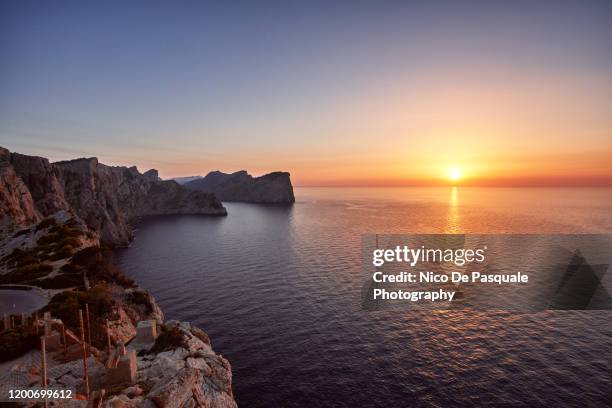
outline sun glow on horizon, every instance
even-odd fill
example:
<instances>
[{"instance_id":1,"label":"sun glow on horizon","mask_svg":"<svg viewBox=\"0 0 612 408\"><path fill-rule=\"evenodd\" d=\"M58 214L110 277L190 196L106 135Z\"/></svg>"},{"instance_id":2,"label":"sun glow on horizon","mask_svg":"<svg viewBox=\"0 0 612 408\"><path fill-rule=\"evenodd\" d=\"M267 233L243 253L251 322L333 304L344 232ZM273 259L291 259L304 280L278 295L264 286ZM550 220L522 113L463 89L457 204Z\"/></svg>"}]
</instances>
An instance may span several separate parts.
<instances>
[{"instance_id":1,"label":"sun glow on horizon","mask_svg":"<svg viewBox=\"0 0 612 408\"><path fill-rule=\"evenodd\" d=\"M449 180L453 182L458 182L462 177L461 169L456 166L454 166L449 169L448 176Z\"/></svg>"}]
</instances>

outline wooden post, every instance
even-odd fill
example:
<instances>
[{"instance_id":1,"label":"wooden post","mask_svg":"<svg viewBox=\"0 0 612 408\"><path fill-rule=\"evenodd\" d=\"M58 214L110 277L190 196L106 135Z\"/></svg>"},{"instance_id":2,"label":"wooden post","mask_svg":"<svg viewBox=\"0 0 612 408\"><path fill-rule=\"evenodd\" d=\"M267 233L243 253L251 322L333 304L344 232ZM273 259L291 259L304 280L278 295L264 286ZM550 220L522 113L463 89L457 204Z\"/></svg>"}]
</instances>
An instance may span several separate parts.
<instances>
[{"instance_id":1,"label":"wooden post","mask_svg":"<svg viewBox=\"0 0 612 408\"><path fill-rule=\"evenodd\" d=\"M25 312L21 314L21 326L25 327L26 325L27 327L27 319L26 314Z\"/></svg>"},{"instance_id":2,"label":"wooden post","mask_svg":"<svg viewBox=\"0 0 612 408\"><path fill-rule=\"evenodd\" d=\"M107 318L106 322L106 326L107 342L107 347L109 355L110 355L111 351L111 342L110 331L109 322Z\"/></svg>"},{"instance_id":3,"label":"wooden post","mask_svg":"<svg viewBox=\"0 0 612 408\"><path fill-rule=\"evenodd\" d=\"M87 352L85 340L84 327L83 318L83 314L81 309L79 309L79 313L80 333L82 345L83 354L83 358L84 378L83 377L85 392L88 400L90 396L88 378L87 357Z\"/></svg>"},{"instance_id":4,"label":"wooden post","mask_svg":"<svg viewBox=\"0 0 612 408\"><path fill-rule=\"evenodd\" d=\"M36 311L35 316L35 327L36 333L38 336L38 314Z\"/></svg>"},{"instance_id":5,"label":"wooden post","mask_svg":"<svg viewBox=\"0 0 612 408\"><path fill-rule=\"evenodd\" d=\"M45 312L43 316L43 328L44 334L43 334L45 337L50 335L51 333L51 316L50 312Z\"/></svg>"},{"instance_id":6,"label":"wooden post","mask_svg":"<svg viewBox=\"0 0 612 408\"><path fill-rule=\"evenodd\" d=\"M11 328L15 328L15 316L13 315L11 315Z\"/></svg>"},{"instance_id":7,"label":"wooden post","mask_svg":"<svg viewBox=\"0 0 612 408\"><path fill-rule=\"evenodd\" d=\"M67 348L66 331L65 326L63 322L62 323L62 339L64 351L64 354L66 357L67 353Z\"/></svg>"},{"instance_id":8,"label":"wooden post","mask_svg":"<svg viewBox=\"0 0 612 408\"><path fill-rule=\"evenodd\" d=\"M47 370L46 355L46 351L45 336L41 336L40 341L41 339L41 362L42 368L41 366L42 385L43 389L47 390ZM45 408L49 407L48 406L48 400L46 397L44 400L44 404Z\"/></svg>"},{"instance_id":9,"label":"wooden post","mask_svg":"<svg viewBox=\"0 0 612 408\"><path fill-rule=\"evenodd\" d=\"M91 353L91 326L89 309L88 304L85 304L86 315L87 331L88 352Z\"/></svg>"}]
</instances>

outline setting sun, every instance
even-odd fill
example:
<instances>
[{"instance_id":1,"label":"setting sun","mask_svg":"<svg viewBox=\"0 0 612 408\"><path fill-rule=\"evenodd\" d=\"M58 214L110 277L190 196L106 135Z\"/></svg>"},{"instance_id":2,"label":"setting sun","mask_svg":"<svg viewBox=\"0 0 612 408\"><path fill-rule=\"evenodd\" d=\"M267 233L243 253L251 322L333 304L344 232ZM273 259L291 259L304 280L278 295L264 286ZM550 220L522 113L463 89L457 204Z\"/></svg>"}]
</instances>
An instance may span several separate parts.
<instances>
[{"instance_id":1,"label":"setting sun","mask_svg":"<svg viewBox=\"0 0 612 408\"><path fill-rule=\"evenodd\" d=\"M449 170L448 176L451 181L456 182L460 180L461 178L461 170L457 167L451 167Z\"/></svg>"}]
</instances>

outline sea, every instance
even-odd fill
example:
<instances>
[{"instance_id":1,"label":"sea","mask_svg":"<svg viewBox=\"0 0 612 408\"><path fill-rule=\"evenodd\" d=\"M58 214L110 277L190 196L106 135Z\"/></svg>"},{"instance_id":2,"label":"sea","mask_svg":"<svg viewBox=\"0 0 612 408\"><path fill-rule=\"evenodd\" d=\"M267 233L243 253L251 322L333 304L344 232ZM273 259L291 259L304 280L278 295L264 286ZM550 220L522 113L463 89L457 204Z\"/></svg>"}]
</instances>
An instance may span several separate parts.
<instances>
[{"instance_id":1,"label":"sea","mask_svg":"<svg viewBox=\"0 0 612 408\"><path fill-rule=\"evenodd\" d=\"M234 396L240 407L469 407L476 406L559 407L612 406L612 311L593 310L587 311L555 310L524 312L493 310L365 310L361 302L362 276L361 241L364 234L414 234L429 233L470 234L612 234L612 188L476 188L458 187L406 188L295 188L296 203L287 207L227 202L228 217L182 216L151 218L138 224L133 244L115 253L118 265L140 285L152 292L168 318L190 321L208 332L214 348L232 363Z\"/></svg>"}]
</instances>

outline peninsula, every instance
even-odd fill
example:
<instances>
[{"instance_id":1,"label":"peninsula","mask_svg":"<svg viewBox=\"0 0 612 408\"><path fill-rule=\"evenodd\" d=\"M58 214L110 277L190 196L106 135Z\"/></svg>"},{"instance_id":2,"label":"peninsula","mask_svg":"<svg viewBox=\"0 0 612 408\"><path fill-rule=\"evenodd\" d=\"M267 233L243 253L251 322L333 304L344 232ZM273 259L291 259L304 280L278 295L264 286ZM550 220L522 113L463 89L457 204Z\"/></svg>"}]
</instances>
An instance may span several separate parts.
<instances>
[{"instance_id":1,"label":"peninsula","mask_svg":"<svg viewBox=\"0 0 612 408\"><path fill-rule=\"evenodd\" d=\"M142 217L171 214L227 215L226 211L215 194L187 189L173 181L162 181L154 169L141 174L135 167L113 167L102 164L93 158L51 163L45 158L22 155L0 147L0 289L36 291L45 300L41 309L4 314L0 336L0 362L4 362L0 390L4 398L10 389L46 386L50 388L72 390L74 399L61 402L60 406L87 406L94 403L104 407L144 407L175 408L201 406L220 408L236 408L231 385L232 375L230 363L214 351L205 332L187 322L165 321L163 313L152 296L119 270L112 262L112 247L128 244L133 236L132 222ZM46 364L40 365L40 346L44 338L46 345ZM82 331L84 319L87 336Z\"/></svg>"}]
</instances>

